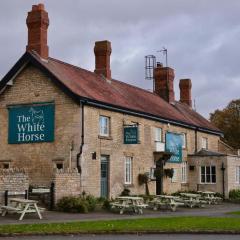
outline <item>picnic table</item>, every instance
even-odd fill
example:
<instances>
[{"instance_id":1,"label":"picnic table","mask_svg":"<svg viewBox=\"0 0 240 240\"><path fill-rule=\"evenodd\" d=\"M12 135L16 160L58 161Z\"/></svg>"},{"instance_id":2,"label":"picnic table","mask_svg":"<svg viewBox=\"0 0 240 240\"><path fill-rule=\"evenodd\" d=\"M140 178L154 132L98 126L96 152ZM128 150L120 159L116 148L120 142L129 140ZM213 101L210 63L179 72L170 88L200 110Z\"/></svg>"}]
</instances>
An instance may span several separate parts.
<instances>
[{"instance_id":1,"label":"picnic table","mask_svg":"<svg viewBox=\"0 0 240 240\"><path fill-rule=\"evenodd\" d=\"M169 208L173 211L176 211L177 207L180 206L184 205L184 203L178 202L176 201L179 200L179 197L175 196L165 195L156 195L152 201L150 202L151 206L152 204L153 210L157 210L159 208L163 206L167 208Z\"/></svg>"},{"instance_id":2,"label":"picnic table","mask_svg":"<svg viewBox=\"0 0 240 240\"><path fill-rule=\"evenodd\" d=\"M43 219L42 218L40 211L41 210L37 205L37 201L33 200L18 198L9 198L9 201L10 205L4 206L1 207L2 211L2 216L5 216L8 212L21 214L19 220L22 220L26 213L37 213L39 219Z\"/></svg>"},{"instance_id":3,"label":"picnic table","mask_svg":"<svg viewBox=\"0 0 240 240\"><path fill-rule=\"evenodd\" d=\"M184 206L187 206L191 208L193 208L195 206L200 207L204 207L207 202L203 200L201 200L201 194L185 193L180 193L180 194L182 197L181 201L186 205Z\"/></svg>"},{"instance_id":4,"label":"picnic table","mask_svg":"<svg viewBox=\"0 0 240 240\"><path fill-rule=\"evenodd\" d=\"M207 191L199 191L199 192L202 196L203 200L207 201L208 204L219 204L222 200L222 198L221 197L217 197L215 196L216 194L215 192Z\"/></svg>"},{"instance_id":5,"label":"picnic table","mask_svg":"<svg viewBox=\"0 0 240 240\"><path fill-rule=\"evenodd\" d=\"M116 199L117 200L110 204L112 208L116 208L120 209L120 214L123 214L125 210L130 210L134 212L139 214L143 214L143 208L145 208L149 205L146 204L145 205L142 197L126 196L121 196L116 198Z\"/></svg>"}]
</instances>

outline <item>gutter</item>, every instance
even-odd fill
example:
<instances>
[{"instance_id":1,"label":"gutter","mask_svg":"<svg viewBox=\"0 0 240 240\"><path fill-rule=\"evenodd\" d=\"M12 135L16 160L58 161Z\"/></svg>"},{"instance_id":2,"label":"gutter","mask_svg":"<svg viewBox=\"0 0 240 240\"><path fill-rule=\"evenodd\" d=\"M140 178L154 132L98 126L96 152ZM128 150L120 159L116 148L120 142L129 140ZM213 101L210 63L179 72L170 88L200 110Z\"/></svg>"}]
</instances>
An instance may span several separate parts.
<instances>
[{"instance_id":1,"label":"gutter","mask_svg":"<svg viewBox=\"0 0 240 240\"><path fill-rule=\"evenodd\" d=\"M190 129L207 133L209 133L220 136L223 136L223 133L221 132L216 131L198 127L198 126L193 125L184 123L185 122L170 120L172 119L168 119L145 113L132 110L125 108L121 108L108 104L102 103L97 101L93 101L89 99L84 98L80 98L85 100L85 104L87 105L96 107L112 111L123 113L131 115L145 118L161 122L163 123L172 124L176 126L184 127Z\"/></svg>"}]
</instances>

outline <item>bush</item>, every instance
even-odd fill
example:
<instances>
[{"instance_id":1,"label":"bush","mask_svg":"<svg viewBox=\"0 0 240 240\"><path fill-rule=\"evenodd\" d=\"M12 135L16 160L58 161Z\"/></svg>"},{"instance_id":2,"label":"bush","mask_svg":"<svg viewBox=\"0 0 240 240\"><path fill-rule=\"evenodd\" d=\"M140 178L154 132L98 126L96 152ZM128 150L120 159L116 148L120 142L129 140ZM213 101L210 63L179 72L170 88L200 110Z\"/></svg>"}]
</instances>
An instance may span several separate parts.
<instances>
[{"instance_id":1,"label":"bush","mask_svg":"<svg viewBox=\"0 0 240 240\"><path fill-rule=\"evenodd\" d=\"M105 199L103 203L103 204L102 208L106 210L110 210L111 208L110 201L107 199Z\"/></svg>"},{"instance_id":2,"label":"bush","mask_svg":"<svg viewBox=\"0 0 240 240\"><path fill-rule=\"evenodd\" d=\"M120 196L130 196L130 190L126 188L123 188L125 189L121 192Z\"/></svg>"},{"instance_id":3,"label":"bush","mask_svg":"<svg viewBox=\"0 0 240 240\"><path fill-rule=\"evenodd\" d=\"M87 213L88 211L88 207L86 201L84 201L81 199L77 197L73 197L69 196L71 197L64 197L58 201L57 208L59 211L67 212L76 213Z\"/></svg>"},{"instance_id":4,"label":"bush","mask_svg":"<svg viewBox=\"0 0 240 240\"><path fill-rule=\"evenodd\" d=\"M235 200L240 200L240 190L238 189L232 189L234 190L230 190L229 194L229 198Z\"/></svg>"},{"instance_id":5,"label":"bush","mask_svg":"<svg viewBox=\"0 0 240 240\"><path fill-rule=\"evenodd\" d=\"M94 211L96 207L97 201L97 199L91 195L87 195L84 193L77 197L70 196L68 197L64 197L58 201L57 208L60 211L66 212L77 213L86 213L90 211Z\"/></svg>"}]
</instances>

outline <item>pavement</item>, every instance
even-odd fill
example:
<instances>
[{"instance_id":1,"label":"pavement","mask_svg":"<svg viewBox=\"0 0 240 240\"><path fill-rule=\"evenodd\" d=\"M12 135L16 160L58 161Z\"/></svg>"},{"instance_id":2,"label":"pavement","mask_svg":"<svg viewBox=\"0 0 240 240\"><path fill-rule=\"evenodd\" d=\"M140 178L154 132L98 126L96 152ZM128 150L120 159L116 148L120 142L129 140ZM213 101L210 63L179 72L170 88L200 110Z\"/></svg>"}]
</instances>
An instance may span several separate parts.
<instances>
[{"instance_id":1,"label":"pavement","mask_svg":"<svg viewBox=\"0 0 240 240\"><path fill-rule=\"evenodd\" d=\"M43 212L43 219L41 220L34 214L26 214L22 221L17 220L19 216L14 214L9 214L4 217L0 216L0 224L22 224L45 223L50 223L67 222L80 221L103 220L108 220L131 219L149 218L170 217L195 216L220 217L240 217L240 215L232 215L227 213L236 211L240 211L240 204L230 203L223 203L219 205L208 205L204 208L183 208L185 207L178 208L176 212L172 212L168 210L160 210L156 211L145 209L143 215L141 215L130 213L125 213L121 215L117 212L111 212L100 210L86 214L76 213L66 213L54 211L47 211Z\"/></svg>"}]
</instances>

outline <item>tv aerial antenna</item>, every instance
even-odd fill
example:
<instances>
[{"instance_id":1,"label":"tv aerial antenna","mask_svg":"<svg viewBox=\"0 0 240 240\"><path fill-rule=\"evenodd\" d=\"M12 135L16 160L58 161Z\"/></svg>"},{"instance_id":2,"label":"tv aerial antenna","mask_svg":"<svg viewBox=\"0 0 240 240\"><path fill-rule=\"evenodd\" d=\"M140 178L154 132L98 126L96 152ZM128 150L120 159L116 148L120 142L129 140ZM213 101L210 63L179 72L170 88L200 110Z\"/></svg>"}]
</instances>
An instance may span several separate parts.
<instances>
[{"instance_id":1,"label":"tv aerial antenna","mask_svg":"<svg viewBox=\"0 0 240 240\"><path fill-rule=\"evenodd\" d=\"M156 52L161 52L165 57L166 68L167 66L168 68L168 50L164 47L162 47L162 49Z\"/></svg>"}]
</instances>

